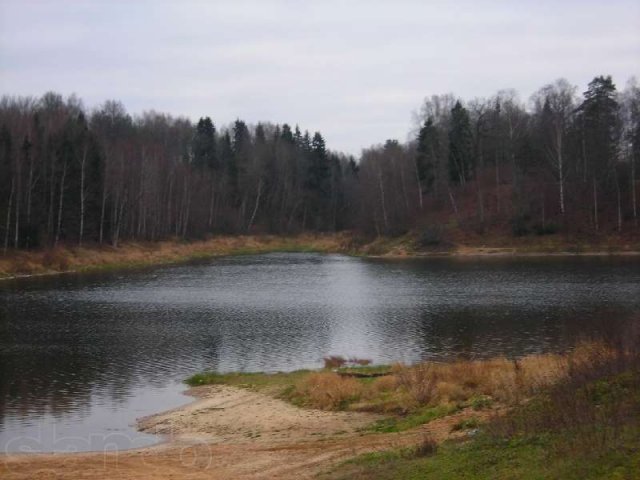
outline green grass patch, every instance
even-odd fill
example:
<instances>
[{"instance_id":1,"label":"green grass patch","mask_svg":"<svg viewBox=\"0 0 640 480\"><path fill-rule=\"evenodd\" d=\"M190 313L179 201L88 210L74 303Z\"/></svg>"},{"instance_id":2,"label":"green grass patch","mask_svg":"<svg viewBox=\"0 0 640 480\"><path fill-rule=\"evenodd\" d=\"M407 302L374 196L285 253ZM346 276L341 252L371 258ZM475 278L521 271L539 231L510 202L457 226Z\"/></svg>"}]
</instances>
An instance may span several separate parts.
<instances>
[{"instance_id":1,"label":"green grass patch","mask_svg":"<svg viewBox=\"0 0 640 480\"><path fill-rule=\"evenodd\" d=\"M457 403L423 408L404 416L396 416L387 418L377 421L367 428L368 431L383 433L402 432L425 424L436 419L450 415L459 411L461 407Z\"/></svg>"},{"instance_id":2,"label":"green grass patch","mask_svg":"<svg viewBox=\"0 0 640 480\"><path fill-rule=\"evenodd\" d=\"M505 417L492 420L480 432L464 441L449 441L439 446L435 454L425 457L420 457L406 448L362 455L343 464L325 475L333 479L411 480L415 479L464 480L494 479L499 480L532 480L547 479L588 480L603 479L628 480L640 478L640 375L634 366L634 370L610 374L605 373L599 378L584 381L557 385L515 409ZM417 422L417 414L406 416L403 423L391 419L377 425L377 431L387 432L398 431ZM455 425L452 430L464 430L478 427L478 419L470 418ZM429 417L429 410L425 410L423 420Z\"/></svg>"},{"instance_id":3,"label":"green grass patch","mask_svg":"<svg viewBox=\"0 0 640 480\"><path fill-rule=\"evenodd\" d=\"M335 371L340 374L352 375L356 376L356 377L360 375L364 376L368 375L375 376L379 376L391 374L391 367L388 365L369 365L359 366L348 366L337 368Z\"/></svg>"},{"instance_id":4,"label":"green grass patch","mask_svg":"<svg viewBox=\"0 0 640 480\"><path fill-rule=\"evenodd\" d=\"M330 478L342 479L415 480L421 479L456 480L529 480L552 479L583 480L608 479L637 479L640 469L640 438L630 438L625 448L579 455L559 455L554 453L555 437L541 436L523 439L497 440L484 434L464 444L449 442L440 446L435 455L418 459L409 448L363 455L346 463L329 474Z\"/></svg>"},{"instance_id":5,"label":"green grass patch","mask_svg":"<svg viewBox=\"0 0 640 480\"><path fill-rule=\"evenodd\" d=\"M268 373L258 372L235 372L229 373L205 372L195 374L185 380L185 383L193 387L218 384L235 386L257 390L269 390L277 396L281 396L288 390L292 388L295 383L309 373L308 369L289 372Z\"/></svg>"}]
</instances>

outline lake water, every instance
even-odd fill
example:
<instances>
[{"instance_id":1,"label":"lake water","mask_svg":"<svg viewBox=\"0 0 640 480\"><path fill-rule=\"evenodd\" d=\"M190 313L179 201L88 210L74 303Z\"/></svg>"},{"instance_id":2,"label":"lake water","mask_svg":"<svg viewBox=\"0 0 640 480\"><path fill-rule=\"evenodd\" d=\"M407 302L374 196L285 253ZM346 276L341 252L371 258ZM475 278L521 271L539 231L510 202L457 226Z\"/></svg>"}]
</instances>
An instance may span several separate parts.
<instances>
[{"instance_id":1,"label":"lake water","mask_svg":"<svg viewBox=\"0 0 640 480\"><path fill-rule=\"evenodd\" d=\"M202 263L115 274L53 276L0 283L0 449L4 451L73 451L134 448L158 442L158 437L135 431L135 419L188 402L181 380L199 370L283 371L321 366L323 356L334 354L367 358L380 362L483 357L498 355L514 356L567 349L581 336L617 325L640 311L640 258L503 258L384 260L309 254L272 254L222 258Z\"/></svg>"}]
</instances>

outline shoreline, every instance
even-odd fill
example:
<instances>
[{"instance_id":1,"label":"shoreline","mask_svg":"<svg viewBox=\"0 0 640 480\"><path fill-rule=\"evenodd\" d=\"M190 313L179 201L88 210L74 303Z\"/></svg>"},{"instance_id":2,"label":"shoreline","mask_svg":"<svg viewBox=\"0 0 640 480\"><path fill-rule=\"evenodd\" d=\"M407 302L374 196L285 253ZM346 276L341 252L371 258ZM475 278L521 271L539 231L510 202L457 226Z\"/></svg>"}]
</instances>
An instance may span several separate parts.
<instances>
[{"instance_id":1,"label":"shoreline","mask_svg":"<svg viewBox=\"0 0 640 480\"><path fill-rule=\"evenodd\" d=\"M590 415L604 408L621 409L632 405L626 397L612 394L621 391L637 392L637 352L620 345L595 342L578 344L573 350L560 354L532 354L515 363L503 357L445 363L424 362L411 365L381 366L350 366L345 369L361 369L362 378L341 375L339 367L283 373L202 373L185 380L192 387L183 392L194 401L135 420L138 431L160 435L160 442L144 447L103 452L9 453L0 454L0 476L9 480L41 478L54 471L58 480L117 478L121 480L167 480L176 478L257 480L262 479L352 478L352 473L367 475L355 478L369 478L382 467L394 475L399 468L427 472L441 464L448 473L452 465L470 465L469 469L485 468L486 455L496 459L504 472L512 474L512 451L525 461L519 473L534 467L556 449L556 442L581 441L583 428L600 427L600 417L583 416L571 400L597 386L598 397L578 405ZM571 422L581 428L554 430L554 415L569 416ZM584 459L578 451L569 459L580 466ZM620 417L621 425L634 424L631 410L628 417ZM373 377L373 369L385 367L386 375ZM534 422L521 425L523 414ZM510 440L516 434L524 436L515 443ZM606 446L611 452L618 445L614 442ZM562 460L553 467L562 472ZM427 382L425 375L438 380L434 383ZM540 431L549 438L541 443Z\"/></svg>"},{"instance_id":2,"label":"shoreline","mask_svg":"<svg viewBox=\"0 0 640 480\"><path fill-rule=\"evenodd\" d=\"M378 255L364 255L370 258L406 259L427 258L500 258L511 257L516 258L539 257L598 257L629 256L631 257L640 256L640 251L612 251L614 252L602 251L572 252L570 251L546 252L526 252L512 251L484 252L482 248L478 248L475 252L462 252L456 251L443 253L419 252L403 255L386 254Z\"/></svg>"},{"instance_id":3,"label":"shoreline","mask_svg":"<svg viewBox=\"0 0 640 480\"><path fill-rule=\"evenodd\" d=\"M640 257L640 249L637 245L576 246L563 243L553 248L543 243L532 243L503 247L457 245L447 249L416 249L413 238L407 236L396 239L380 238L364 243L357 242L353 235L344 232L339 234L286 236L259 235L255 236L215 237L205 241L183 242L170 240L158 242L128 242L116 249L109 246L61 246L53 249L32 251L11 251L9 255L0 256L0 281L16 280L66 274L94 273L105 271L122 271L185 264L193 261L252 254L283 253L316 253L349 255L358 257L383 259L475 258L608 257Z\"/></svg>"},{"instance_id":4,"label":"shoreline","mask_svg":"<svg viewBox=\"0 0 640 480\"><path fill-rule=\"evenodd\" d=\"M271 478L294 479L313 478L358 455L384 451L392 446L406 448L417 444L424 435L431 435L439 441L464 436L464 432L452 432L452 426L470 415L469 411L461 411L446 417L436 419L416 429L394 433L367 432L366 428L384 416L367 412L332 411L301 408L265 393L238 386L224 385L207 385L188 389L185 393L195 399L185 405L137 419L136 425L140 431L163 435L163 440L156 444L140 448L105 452L7 453L0 454L0 473L3 478L19 480L36 477L41 472L55 472L58 479L74 479L80 476L86 479L118 478L123 479L169 479L174 478L217 479L233 478L250 480ZM480 415L489 417L488 411Z\"/></svg>"}]
</instances>

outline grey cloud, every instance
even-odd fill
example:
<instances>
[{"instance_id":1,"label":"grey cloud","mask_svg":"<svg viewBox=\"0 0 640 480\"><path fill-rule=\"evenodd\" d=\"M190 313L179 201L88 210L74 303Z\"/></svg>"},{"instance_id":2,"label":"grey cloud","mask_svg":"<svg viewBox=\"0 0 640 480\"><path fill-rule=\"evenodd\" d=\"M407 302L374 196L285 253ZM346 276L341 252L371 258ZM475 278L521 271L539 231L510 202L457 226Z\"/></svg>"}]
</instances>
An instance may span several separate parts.
<instances>
[{"instance_id":1,"label":"grey cloud","mask_svg":"<svg viewBox=\"0 0 640 480\"><path fill-rule=\"evenodd\" d=\"M170 2L146 1L34 1L0 0L0 88L7 94L40 94L51 89L67 94L75 92L91 107L109 98L121 99L132 113L153 109L196 118L210 114L218 124L226 124L239 116L252 123L263 120L300 124L304 128L322 130L330 147L356 153L362 148L390 137L404 139L411 126L411 114L427 95L452 91L465 98L491 95L501 88L516 88L525 99L539 87L562 75L578 85L581 92L594 74L611 73L619 85L640 72L640 5L636 0L590 1L478 1L474 2L370 1L192 1Z\"/></svg>"}]
</instances>

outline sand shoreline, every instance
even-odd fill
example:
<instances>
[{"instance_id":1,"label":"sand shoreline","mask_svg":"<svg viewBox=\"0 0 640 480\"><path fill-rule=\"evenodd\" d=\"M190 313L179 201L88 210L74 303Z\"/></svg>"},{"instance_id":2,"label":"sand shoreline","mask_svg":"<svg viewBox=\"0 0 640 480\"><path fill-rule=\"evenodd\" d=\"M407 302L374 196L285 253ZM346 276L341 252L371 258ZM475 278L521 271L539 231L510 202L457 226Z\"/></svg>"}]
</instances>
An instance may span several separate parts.
<instances>
[{"instance_id":1,"label":"sand shoreline","mask_svg":"<svg viewBox=\"0 0 640 480\"><path fill-rule=\"evenodd\" d=\"M10 480L45 479L101 479L142 480L179 478L198 479L263 479L272 478L289 479L312 478L347 459L363 453L417 444L426 432L441 441L452 437L451 426L469 413L464 411L429 423L419 428L401 433L364 433L364 428L380 418L378 414L353 412L332 412L300 408L268 395L233 386L215 385L192 388L187 393L196 399L180 407L138 419L140 431L164 435L164 442L144 448L113 452L14 454L0 454L0 478Z\"/></svg>"}]
</instances>

